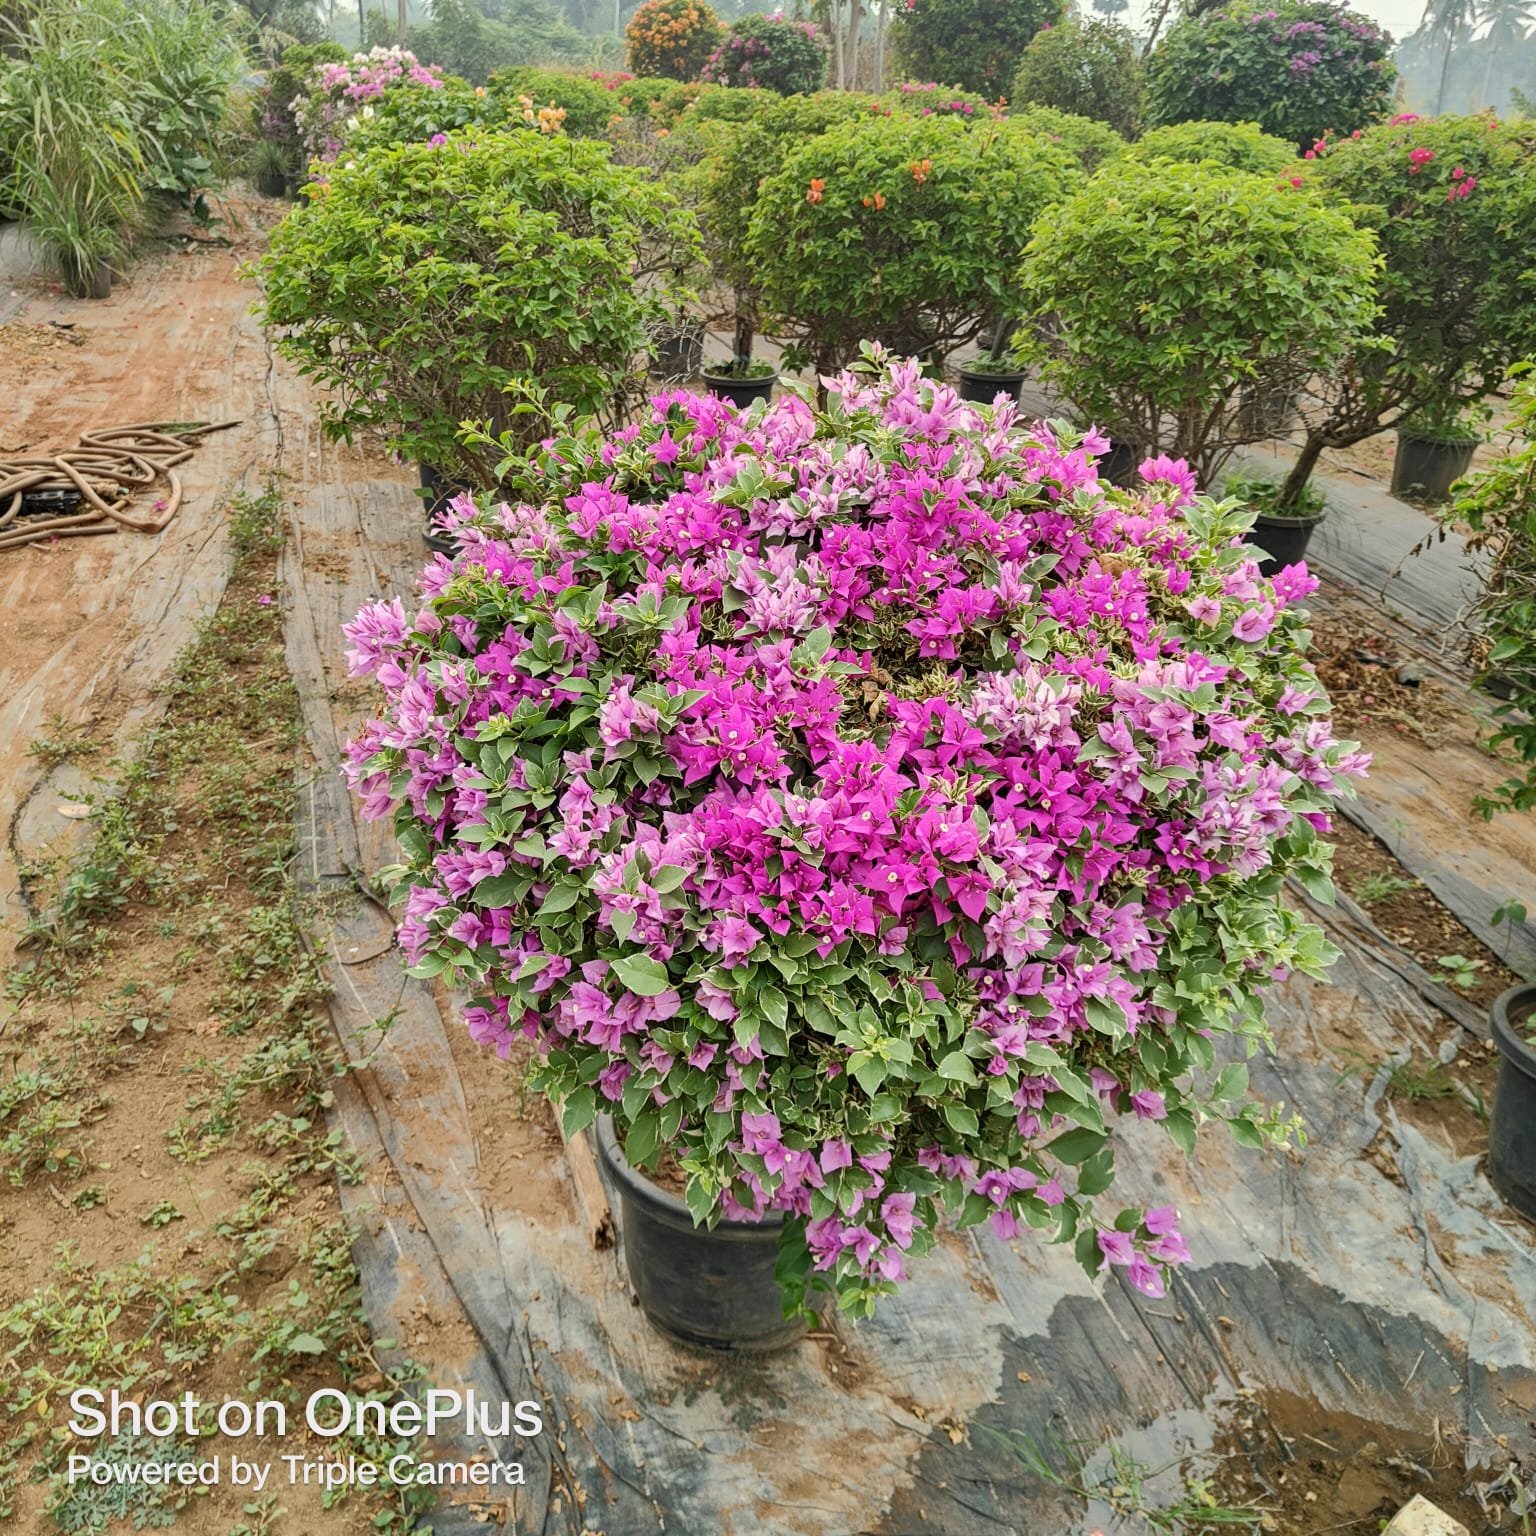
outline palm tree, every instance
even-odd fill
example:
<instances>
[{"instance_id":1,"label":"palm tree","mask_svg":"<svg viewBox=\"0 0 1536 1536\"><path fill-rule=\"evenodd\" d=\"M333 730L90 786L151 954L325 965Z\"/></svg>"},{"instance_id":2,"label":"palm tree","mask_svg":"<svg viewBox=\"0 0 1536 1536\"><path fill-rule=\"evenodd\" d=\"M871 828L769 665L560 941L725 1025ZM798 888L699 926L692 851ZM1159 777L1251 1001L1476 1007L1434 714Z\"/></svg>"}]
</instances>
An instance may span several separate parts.
<instances>
[{"instance_id":1,"label":"palm tree","mask_svg":"<svg viewBox=\"0 0 1536 1536\"><path fill-rule=\"evenodd\" d=\"M1531 0L1482 0L1477 12L1478 24L1487 24L1488 29L1480 41L1487 60L1482 89L1482 100L1474 104L1480 107L1492 104L1489 99L1495 61L1507 61L1518 56L1526 42L1528 29L1536 26L1536 7Z\"/></svg>"},{"instance_id":2,"label":"palm tree","mask_svg":"<svg viewBox=\"0 0 1536 1536\"><path fill-rule=\"evenodd\" d=\"M1450 59L1463 32L1471 28L1478 13L1477 0L1428 0L1419 31L1440 39L1442 61L1433 115L1440 116L1443 110Z\"/></svg>"},{"instance_id":3,"label":"palm tree","mask_svg":"<svg viewBox=\"0 0 1536 1536\"><path fill-rule=\"evenodd\" d=\"M1129 0L1091 0L1093 9L1108 19L1112 19L1130 9Z\"/></svg>"}]
</instances>

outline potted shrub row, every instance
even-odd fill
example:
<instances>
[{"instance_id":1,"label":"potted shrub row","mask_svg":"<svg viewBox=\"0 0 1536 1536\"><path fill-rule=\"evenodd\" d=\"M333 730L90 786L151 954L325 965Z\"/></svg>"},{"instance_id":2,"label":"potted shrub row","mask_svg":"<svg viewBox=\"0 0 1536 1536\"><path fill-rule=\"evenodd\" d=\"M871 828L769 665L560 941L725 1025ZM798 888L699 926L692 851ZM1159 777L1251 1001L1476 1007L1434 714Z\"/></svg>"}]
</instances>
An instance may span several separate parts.
<instances>
[{"instance_id":1,"label":"potted shrub row","mask_svg":"<svg viewBox=\"0 0 1536 1536\"><path fill-rule=\"evenodd\" d=\"M345 754L365 815L393 817L404 861L389 877L403 908L399 937L414 974L466 987L468 1033L503 1057L520 1054L572 1133L592 1124L618 1189L631 1274L650 1319L679 1337L722 1345L776 1345L821 1297L863 1316L934 1243L940 1221L1073 1243L1082 1265L1158 1295L1187 1250L1175 1210L1109 1205L1121 1120L1156 1122L1187 1153L1203 1123L1220 1120L1245 1147L1284 1142L1291 1118L1250 1098L1242 1056L1265 1040L1263 990L1292 969L1319 975L1331 957L1323 937L1280 899L1287 874L1326 890L1330 807L1364 762L1328 730L1327 702L1301 651L1309 577L1260 578L1234 505L1200 499L1182 462L1151 460L1136 493L1109 490L1065 428L1021 428L1010 405L976 406L877 351L832 383L827 413L792 395L745 413L715 396L668 392L621 431L589 423L533 447L506 470L509 512L488 504L450 514L459 552L410 599L368 604L348 627L353 672L380 678L384 706ZM932 466L942 463L952 494L932 500Z\"/></svg>"}]
</instances>

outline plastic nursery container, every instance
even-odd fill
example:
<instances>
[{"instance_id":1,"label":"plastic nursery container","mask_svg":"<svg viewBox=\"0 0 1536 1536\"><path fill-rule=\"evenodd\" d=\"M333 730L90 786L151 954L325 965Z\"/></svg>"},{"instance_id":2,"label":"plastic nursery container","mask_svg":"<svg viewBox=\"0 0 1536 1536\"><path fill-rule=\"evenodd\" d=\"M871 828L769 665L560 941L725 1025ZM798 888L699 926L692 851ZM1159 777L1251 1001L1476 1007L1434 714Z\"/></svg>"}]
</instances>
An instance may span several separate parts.
<instances>
[{"instance_id":1,"label":"plastic nursery container","mask_svg":"<svg viewBox=\"0 0 1536 1536\"><path fill-rule=\"evenodd\" d=\"M685 1201L662 1189L626 1162L610 1116L601 1116L595 1126L597 1148L604 1175L618 1196L620 1230L628 1271L642 1310L655 1327L676 1340L710 1349L761 1352L783 1348L795 1342L806 1331L802 1318L786 1319L775 1271L783 1219L775 1213L759 1223L722 1220L712 1229L696 1227Z\"/></svg>"},{"instance_id":2,"label":"plastic nursery container","mask_svg":"<svg viewBox=\"0 0 1536 1536\"><path fill-rule=\"evenodd\" d=\"M1327 514L1320 512L1311 516L1299 518L1281 518L1261 514L1257 516L1249 541L1263 551L1266 557L1260 561L1260 573L1270 577L1280 570L1303 559L1314 531Z\"/></svg>"},{"instance_id":3,"label":"plastic nursery container","mask_svg":"<svg viewBox=\"0 0 1536 1536\"><path fill-rule=\"evenodd\" d=\"M1489 1175L1494 1186L1507 1203L1524 1217L1536 1221L1536 1053L1527 1036L1536 1033L1536 984L1521 983L1496 998L1491 1009L1492 1037L1502 1057L1489 1124Z\"/></svg>"},{"instance_id":4,"label":"plastic nursery container","mask_svg":"<svg viewBox=\"0 0 1536 1536\"><path fill-rule=\"evenodd\" d=\"M769 400L778 378L777 372L751 377L743 377L712 372L706 368L701 376L708 392L726 399L743 408L758 400Z\"/></svg>"},{"instance_id":5,"label":"plastic nursery container","mask_svg":"<svg viewBox=\"0 0 1536 1536\"><path fill-rule=\"evenodd\" d=\"M438 526L437 517L454 497L473 489L469 485L424 462L418 462L419 479L425 511L423 538L428 547L437 552L453 555L457 549L457 541Z\"/></svg>"},{"instance_id":6,"label":"plastic nursery container","mask_svg":"<svg viewBox=\"0 0 1536 1536\"><path fill-rule=\"evenodd\" d=\"M1430 439L1399 432L1390 487L1391 494L1398 497L1410 495L1423 500L1442 501L1448 497L1452 485L1466 474L1477 445L1476 439Z\"/></svg>"},{"instance_id":7,"label":"plastic nursery container","mask_svg":"<svg viewBox=\"0 0 1536 1536\"><path fill-rule=\"evenodd\" d=\"M960 398L968 402L992 404L999 393L1017 400L1029 374L1022 371L988 371L975 369L961 365L957 370Z\"/></svg>"}]
</instances>

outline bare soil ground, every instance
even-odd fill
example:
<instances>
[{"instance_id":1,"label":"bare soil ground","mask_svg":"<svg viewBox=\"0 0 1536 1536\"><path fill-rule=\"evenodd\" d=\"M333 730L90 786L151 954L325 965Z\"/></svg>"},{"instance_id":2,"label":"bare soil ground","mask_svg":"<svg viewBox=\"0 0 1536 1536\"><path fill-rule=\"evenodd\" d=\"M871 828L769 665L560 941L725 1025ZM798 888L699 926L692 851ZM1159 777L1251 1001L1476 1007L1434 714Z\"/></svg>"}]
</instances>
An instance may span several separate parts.
<instances>
[{"instance_id":1,"label":"bare soil ground","mask_svg":"<svg viewBox=\"0 0 1536 1536\"><path fill-rule=\"evenodd\" d=\"M187 500L166 533L68 540L0 553L0 1271L0 1527L23 1534L174 1522L192 1536L337 1536L402 1529L422 1496L393 1489L325 1497L317 1483L290 1485L280 1455L334 1456L336 1445L304 1430L300 1404L322 1385L393 1396L401 1366L374 1358L337 1184L357 1177L350 1154L325 1125L339 1061L291 875L302 719L284 658L276 561L286 516L270 485L283 468L268 349L248 310L255 291L237 275L273 210L248 203L233 208L228 243L172 244L151 252L107 302L70 302L41 280L11 280L13 311L0 329L0 444L6 452L70 446L83 429L144 421L241 420L183 467ZM241 1440L176 1437L165 1454L196 1460L238 1452L276 1465L264 1493L229 1486L170 1496L63 1485L54 1473L72 1450L124 1462L155 1451L149 1440L77 1440L64 1429L70 1390L119 1388L127 1398L278 1399L290 1407L287 1437ZM383 1457L401 1448L374 1440L344 1450ZM415 1339L430 1358L434 1331L425 1319Z\"/></svg>"}]
</instances>

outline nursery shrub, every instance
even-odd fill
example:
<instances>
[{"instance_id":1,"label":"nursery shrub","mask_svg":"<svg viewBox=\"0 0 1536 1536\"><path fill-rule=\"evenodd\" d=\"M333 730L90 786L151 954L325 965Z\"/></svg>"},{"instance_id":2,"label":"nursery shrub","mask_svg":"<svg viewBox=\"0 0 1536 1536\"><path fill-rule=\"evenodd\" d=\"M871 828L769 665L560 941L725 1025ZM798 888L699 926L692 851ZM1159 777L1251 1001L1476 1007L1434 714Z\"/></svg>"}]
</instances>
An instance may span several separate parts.
<instances>
[{"instance_id":1,"label":"nursery shrub","mask_svg":"<svg viewBox=\"0 0 1536 1536\"><path fill-rule=\"evenodd\" d=\"M1133 135L1139 126L1143 88L1142 69L1134 38L1124 26L1110 20L1069 18L1037 33L1025 50L1012 84L1010 101L1019 106L1040 105L1104 123L1123 136Z\"/></svg>"},{"instance_id":2,"label":"nursery shrub","mask_svg":"<svg viewBox=\"0 0 1536 1536\"><path fill-rule=\"evenodd\" d=\"M786 95L816 92L827 81L828 49L824 37L812 22L792 20L781 13L769 14L751 12L734 22L707 62L700 77L708 83L740 87L757 87Z\"/></svg>"},{"instance_id":3,"label":"nursery shrub","mask_svg":"<svg viewBox=\"0 0 1536 1536\"><path fill-rule=\"evenodd\" d=\"M1290 391L1338 362L1374 315L1375 240L1322 200L1263 176L1163 161L1141 164L1124 160L1099 173L1084 190L1038 223L1021 276L1022 312L1036 321L1021 333L1022 351L1083 417L1144 451L1174 454L1211 476L1238 444L1266 435L1262 423L1246 423L1240 407L1245 392Z\"/></svg>"},{"instance_id":4,"label":"nursery shrub","mask_svg":"<svg viewBox=\"0 0 1536 1536\"><path fill-rule=\"evenodd\" d=\"M1081 176L1067 152L1003 121L971 125L954 117L854 119L797 145L764 184L752 212L745 250L761 288L770 331L792 338L796 351L825 373L853 358L862 339L878 340L903 355L944 351L975 337L1005 303L1032 222L1046 205L1071 191Z\"/></svg>"},{"instance_id":5,"label":"nursery shrub","mask_svg":"<svg viewBox=\"0 0 1536 1536\"><path fill-rule=\"evenodd\" d=\"M1149 129L1129 151L1131 158L1146 163L1160 159L1192 164L1211 163L1235 170L1275 175L1295 169L1296 149L1290 142L1265 133L1254 123L1199 122L1191 121Z\"/></svg>"},{"instance_id":6,"label":"nursery shrub","mask_svg":"<svg viewBox=\"0 0 1536 1536\"><path fill-rule=\"evenodd\" d=\"M1391 109L1396 73L1391 61L1392 39L1374 21L1328 0L1237 0L1223 7L1190 12L1176 23L1150 57L1147 74L1147 117L1153 125L1195 120L1252 121L1271 134L1304 149L1324 132L1347 133L1385 118Z\"/></svg>"},{"instance_id":7,"label":"nursery shrub","mask_svg":"<svg viewBox=\"0 0 1536 1536\"><path fill-rule=\"evenodd\" d=\"M1059 22L1065 10L1061 0L915 0L898 11L891 30L895 56L903 72L911 79L962 87L994 101L1008 92L1026 46L1043 26Z\"/></svg>"},{"instance_id":8,"label":"nursery shrub","mask_svg":"<svg viewBox=\"0 0 1536 1536\"><path fill-rule=\"evenodd\" d=\"M702 0L644 0L625 27L628 69L637 76L653 76L685 82L697 80L725 33L717 14Z\"/></svg>"},{"instance_id":9,"label":"nursery shrub","mask_svg":"<svg viewBox=\"0 0 1536 1536\"><path fill-rule=\"evenodd\" d=\"M335 164L275 232L257 267L263 286L262 314L278 334L277 349L335 394L322 408L326 427L336 437L377 429L402 454L490 485L496 455L465 450L456 442L462 421L483 419L521 439L542 435L548 420L539 410L509 414L533 389L582 411L620 410L640 380L647 325L659 322L684 299L678 276L698 254L697 228L667 191L639 172L611 164L603 145L528 132L486 133L470 128L435 142L380 147Z\"/></svg>"}]
</instances>

